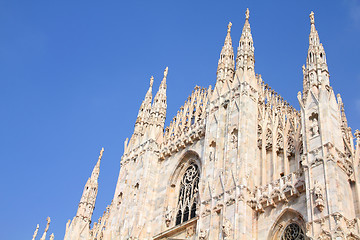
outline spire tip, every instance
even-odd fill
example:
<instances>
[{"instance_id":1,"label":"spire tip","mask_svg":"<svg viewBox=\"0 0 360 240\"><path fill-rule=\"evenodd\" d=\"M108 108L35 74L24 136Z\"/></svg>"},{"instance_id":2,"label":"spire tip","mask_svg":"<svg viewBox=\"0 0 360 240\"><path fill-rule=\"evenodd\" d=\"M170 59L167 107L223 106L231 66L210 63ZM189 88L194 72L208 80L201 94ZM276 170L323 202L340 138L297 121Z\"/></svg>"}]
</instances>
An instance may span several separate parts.
<instances>
[{"instance_id":1,"label":"spire tip","mask_svg":"<svg viewBox=\"0 0 360 240\"><path fill-rule=\"evenodd\" d=\"M247 21L249 18L250 12L248 8L247 9L245 13L246 19Z\"/></svg>"},{"instance_id":2,"label":"spire tip","mask_svg":"<svg viewBox=\"0 0 360 240\"><path fill-rule=\"evenodd\" d=\"M150 87L152 87L153 86L154 78L155 77L151 76L150 81Z\"/></svg>"},{"instance_id":3,"label":"spire tip","mask_svg":"<svg viewBox=\"0 0 360 240\"><path fill-rule=\"evenodd\" d=\"M101 160L104 150L103 146L100 152L99 159L97 160Z\"/></svg>"},{"instance_id":4,"label":"spire tip","mask_svg":"<svg viewBox=\"0 0 360 240\"><path fill-rule=\"evenodd\" d=\"M164 78L166 78L168 73L168 68L167 66L164 72Z\"/></svg>"}]
</instances>

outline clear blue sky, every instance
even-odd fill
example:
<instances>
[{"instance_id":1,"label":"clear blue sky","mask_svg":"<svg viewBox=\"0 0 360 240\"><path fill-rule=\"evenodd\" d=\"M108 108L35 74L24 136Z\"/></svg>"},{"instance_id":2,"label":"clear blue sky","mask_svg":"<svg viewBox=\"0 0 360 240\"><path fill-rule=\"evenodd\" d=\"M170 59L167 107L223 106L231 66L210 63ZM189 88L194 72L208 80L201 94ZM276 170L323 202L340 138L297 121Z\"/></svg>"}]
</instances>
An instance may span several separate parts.
<instances>
[{"instance_id":1,"label":"clear blue sky","mask_svg":"<svg viewBox=\"0 0 360 240\"><path fill-rule=\"evenodd\" d=\"M349 123L353 130L360 128L360 43L360 4L359 0L321 1L154 1L1 1L0 6L0 105L1 109L0 128L1 163L0 187L0 240L31 239L36 223L40 224L40 236L45 226L47 215L53 219L48 234L55 233L55 239L63 239L66 221L75 215L84 185L97 159L101 147L105 147L99 181L99 192L93 220L97 220L112 199L119 171L124 139L131 136L139 107L147 89L151 74L155 77L154 90L158 88L165 66L169 67L167 124L197 84L206 87L215 83L217 63L229 20L233 23L232 33L233 45L237 47L245 18L244 11L249 7L255 50L255 71L263 75L263 80L299 110L296 95L302 89L302 66L306 59L310 27L308 15L312 9L315 13L316 25L326 52L331 77L330 82L336 93L342 94Z\"/></svg>"}]
</instances>

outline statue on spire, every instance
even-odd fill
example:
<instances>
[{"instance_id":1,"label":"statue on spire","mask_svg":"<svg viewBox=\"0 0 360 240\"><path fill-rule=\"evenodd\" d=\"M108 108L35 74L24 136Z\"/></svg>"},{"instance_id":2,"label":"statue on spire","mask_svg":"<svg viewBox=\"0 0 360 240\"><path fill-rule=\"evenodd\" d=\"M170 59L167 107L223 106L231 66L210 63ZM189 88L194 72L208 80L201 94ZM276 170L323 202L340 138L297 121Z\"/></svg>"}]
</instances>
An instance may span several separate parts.
<instances>
[{"instance_id":1,"label":"statue on spire","mask_svg":"<svg viewBox=\"0 0 360 240\"><path fill-rule=\"evenodd\" d=\"M246 19L247 21L249 19L249 15L250 13L248 7L245 13Z\"/></svg>"},{"instance_id":2,"label":"statue on spire","mask_svg":"<svg viewBox=\"0 0 360 240\"><path fill-rule=\"evenodd\" d=\"M312 10L309 16L310 18L310 23L313 24L315 23L314 17L314 13Z\"/></svg>"},{"instance_id":3,"label":"statue on spire","mask_svg":"<svg viewBox=\"0 0 360 240\"><path fill-rule=\"evenodd\" d=\"M228 33L230 33L232 25L232 23L230 21L227 27L228 29Z\"/></svg>"}]
</instances>

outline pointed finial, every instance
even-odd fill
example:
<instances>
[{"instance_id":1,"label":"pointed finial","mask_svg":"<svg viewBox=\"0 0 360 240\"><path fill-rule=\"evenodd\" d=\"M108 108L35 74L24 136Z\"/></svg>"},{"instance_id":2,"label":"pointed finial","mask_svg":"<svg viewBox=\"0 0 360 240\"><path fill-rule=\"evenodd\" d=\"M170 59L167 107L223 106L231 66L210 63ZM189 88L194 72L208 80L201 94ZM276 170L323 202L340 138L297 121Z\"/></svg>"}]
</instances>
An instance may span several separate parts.
<instances>
[{"instance_id":1,"label":"pointed finial","mask_svg":"<svg viewBox=\"0 0 360 240\"><path fill-rule=\"evenodd\" d=\"M250 13L248 7L245 13L246 19L247 21L249 19L249 15Z\"/></svg>"},{"instance_id":2,"label":"pointed finial","mask_svg":"<svg viewBox=\"0 0 360 240\"><path fill-rule=\"evenodd\" d=\"M50 240L53 240L54 238L54 234L53 232L50 236Z\"/></svg>"},{"instance_id":3,"label":"pointed finial","mask_svg":"<svg viewBox=\"0 0 360 240\"><path fill-rule=\"evenodd\" d=\"M167 78L168 72L168 68L167 66L164 72L164 78Z\"/></svg>"},{"instance_id":4,"label":"pointed finial","mask_svg":"<svg viewBox=\"0 0 360 240\"><path fill-rule=\"evenodd\" d=\"M47 220L47 226L46 224L45 232L47 232L48 231L51 220L50 217L47 217L46 222Z\"/></svg>"},{"instance_id":5,"label":"pointed finial","mask_svg":"<svg viewBox=\"0 0 360 240\"><path fill-rule=\"evenodd\" d=\"M232 25L232 23L230 21L227 27L228 28L227 32L228 30L228 33L230 33Z\"/></svg>"},{"instance_id":6,"label":"pointed finial","mask_svg":"<svg viewBox=\"0 0 360 240\"><path fill-rule=\"evenodd\" d=\"M356 140L357 138L357 144L360 145L360 132L357 128L357 130L355 130L355 135L354 133Z\"/></svg>"},{"instance_id":7,"label":"pointed finial","mask_svg":"<svg viewBox=\"0 0 360 240\"><path fill-rule=\"evenodd\" d=\"M48 218L45 220L47 220L47 224L45 228L44 232L41 238L39 239L41 240L45 240L46 238L47 231L48 231L51 220L50 217L46 217Z\"/></svg>"},{"instance_id":8,"label":"pointed finial","mask_svg":"<svg viewBox=\"0 0 360 240\"><path fill-rule=\"evenodd\" d=\"M37 224L35 232L34 232L32 240L36 240L35 239L38 233L39 228L39 224Z\"/></svg>"},{"instance_id":9,"label":"pointed finial","mask_svg":"<svg viewBox=\"0 0 360 240\"><path fill-rule=\"evenodd\" d=\"M104 150L104 148L102 148L100 152L100 154L98 160L101 160Z\"/></svg>"},{"instance_id":10,"label":"pointed finial","mask_svg":"<svg viewBox=\"0 0 360 240\"><path fill-rule=\"evenodd\" d=\"M150 81L150 87L152 87L153 86L154 78L155 77L151 76Z\"/></svg>"},{"instance_id":11,"label":"pointed finial","mask_svg":"<svg viewBox=\"0 0 360 240\"><path fill-rule=\"evenodd\" d=\"M309 16L310 18L310 23L313 24L315 24L314 16L314 12L312 10Z\"/></svg>"}]
</instances>

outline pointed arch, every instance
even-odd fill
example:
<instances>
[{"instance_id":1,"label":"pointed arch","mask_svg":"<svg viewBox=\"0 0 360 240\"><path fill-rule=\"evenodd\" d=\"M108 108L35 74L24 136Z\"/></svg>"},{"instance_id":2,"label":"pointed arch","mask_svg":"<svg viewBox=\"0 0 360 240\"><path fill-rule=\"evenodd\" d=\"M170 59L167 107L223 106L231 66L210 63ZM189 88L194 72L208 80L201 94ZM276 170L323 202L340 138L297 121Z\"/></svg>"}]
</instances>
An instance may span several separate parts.
<instances>
[{"instance_id":1,"label":"pointed arch","mask_svg":"<svg viewBox=\"0 0 360 240\"><path fill-rule=\"evenodd\" d=\"M166 198L164 205L164 209L169 213L170 222L168 222L167 227L172 227L180 224L195 217L198 207L198 203L200 202L199 195L199 189L198 187L200 180L202 165L199 155L194 151L187 151L180 157L178 162L172 171L168 183Z\"/></svg>"},{"instance_id":2,"label":"pointed arch","mask_svg":"<svg viewBox=\"0 0 360 240\"><path fill-rule=\"evenodd\" d=\"M303 234L304 238L298 238L301 239L307 239L305 235L306 234L306 230L305 221L301 214L295 210L293 209L288 208L282 211L282 212L277 218L274 224L270 229L269 234L267 239L270 240L281 240L283 236L288 230L288 228L297 228L297 231L298 229L300 235Z\"/></svg>"}]
</instances>

